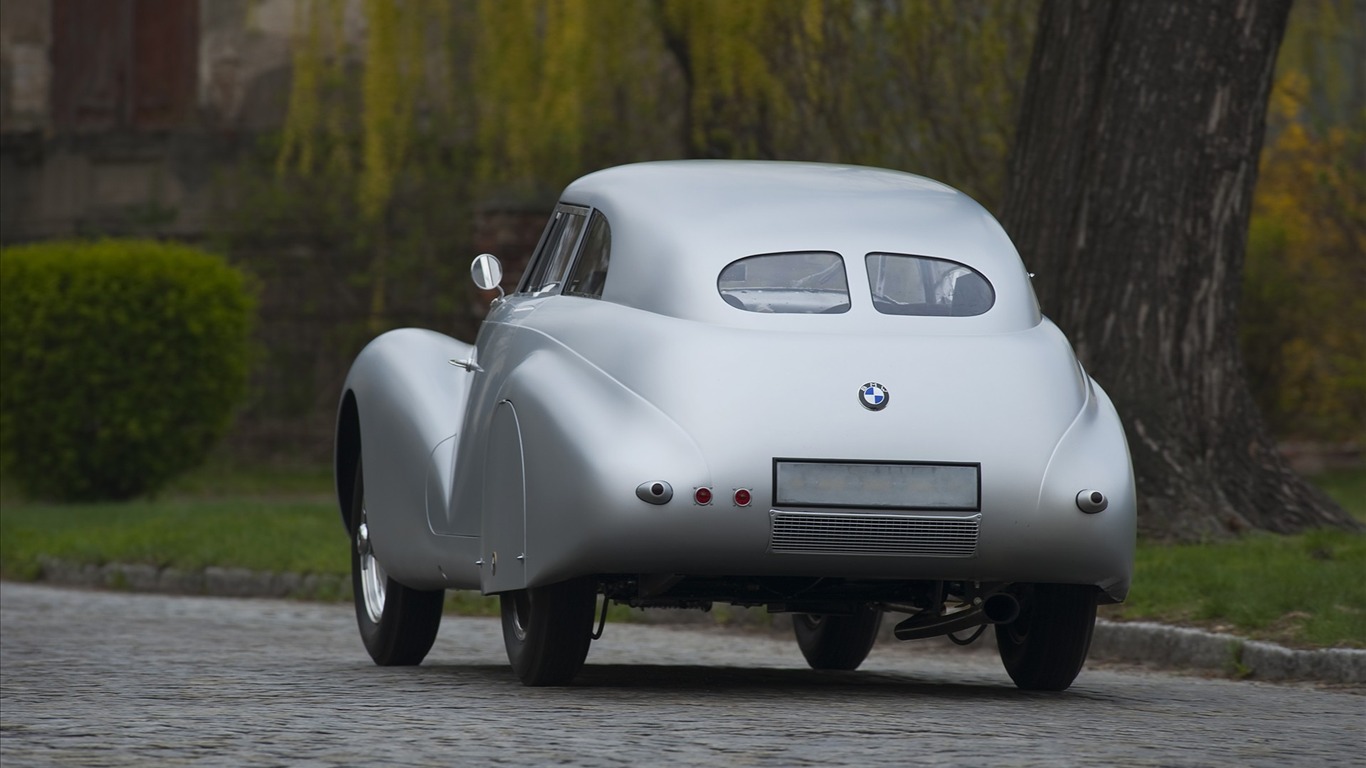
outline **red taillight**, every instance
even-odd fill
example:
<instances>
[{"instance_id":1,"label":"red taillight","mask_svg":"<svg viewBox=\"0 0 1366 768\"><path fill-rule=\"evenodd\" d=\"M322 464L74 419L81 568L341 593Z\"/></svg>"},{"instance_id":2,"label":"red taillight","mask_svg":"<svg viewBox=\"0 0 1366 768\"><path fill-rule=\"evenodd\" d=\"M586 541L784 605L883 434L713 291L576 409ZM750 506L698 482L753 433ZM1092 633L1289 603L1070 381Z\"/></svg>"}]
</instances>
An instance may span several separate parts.
<instances>
[{"instance_id":1,"label":"red taillight","mask_svg":"<svg viewBox=\"0 0 1366 768\"><path fill-rule=\"evenodd\" d=\"M712 501L713 495L711 489L706 487L700 487L695 490L694 498L697 505L709 505Z\"/></svg>"},{"instance_id":2,"label":"red taillight","mask_svg":"<svg viewBox=\"0 0 1366 768\"><path fill-rule=\"evenodd\" d=\"M734 502L736 506L743 507L749 506L752 501L752 497L751 492L747 489L742 488L736 490L734 494Z\"/></svg>"}]
</instances>

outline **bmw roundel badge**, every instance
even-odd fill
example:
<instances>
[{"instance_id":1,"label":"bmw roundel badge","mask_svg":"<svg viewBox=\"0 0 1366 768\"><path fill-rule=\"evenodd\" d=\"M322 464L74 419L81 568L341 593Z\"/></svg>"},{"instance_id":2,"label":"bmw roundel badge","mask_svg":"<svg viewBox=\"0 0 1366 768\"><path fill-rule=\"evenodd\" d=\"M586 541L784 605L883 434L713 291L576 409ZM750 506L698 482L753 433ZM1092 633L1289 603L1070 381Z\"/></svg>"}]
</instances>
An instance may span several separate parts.
<instances>
[{"instance_id":1,"label":"bmw roundel badge","mask_svg":"<svg viewBox=\"0 0 1366 768\"><path fill-rule=\"evenodd\" d=\"M863 407L873 411L880 411L887 406L890 396L887 388L876 382L867 382L860 389L859 400Z\"/></svg>"}]
</instances>

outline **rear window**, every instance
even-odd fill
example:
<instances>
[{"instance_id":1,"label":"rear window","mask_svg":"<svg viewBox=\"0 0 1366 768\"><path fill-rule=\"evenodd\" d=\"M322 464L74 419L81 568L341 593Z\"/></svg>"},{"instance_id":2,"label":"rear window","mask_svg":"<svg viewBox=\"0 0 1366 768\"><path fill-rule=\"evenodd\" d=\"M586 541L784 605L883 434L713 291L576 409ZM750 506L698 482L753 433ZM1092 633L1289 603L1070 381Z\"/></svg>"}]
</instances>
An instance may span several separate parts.
<instances>
[{"instance_id":1,"label":"rear window","mask_svg":"<svg viewBox=\"0 0 1366 768\"><path fill-rule=\"evenodd\" d=\"M846 312L849 308L848 284L843 260L838 254L830 252L793 252L751 256L733 262L724 268L718 280L718 289L722 298L732 306L745 311L765 313L825 314Z\"/></svg>"},{"instance_id":2,"label":"rear window","mask_svg":"<svg viewBox=\"0 0 1366 768\"><path fill-rule=\"evenodd\" d=\"M994 289L984 276L966 265L953 261L920 256L886 253L871 253L866 256L866 265L874 306L882 314L921 316L976 316L987 312L994 304Z\"/></svg>"}]
</instances>

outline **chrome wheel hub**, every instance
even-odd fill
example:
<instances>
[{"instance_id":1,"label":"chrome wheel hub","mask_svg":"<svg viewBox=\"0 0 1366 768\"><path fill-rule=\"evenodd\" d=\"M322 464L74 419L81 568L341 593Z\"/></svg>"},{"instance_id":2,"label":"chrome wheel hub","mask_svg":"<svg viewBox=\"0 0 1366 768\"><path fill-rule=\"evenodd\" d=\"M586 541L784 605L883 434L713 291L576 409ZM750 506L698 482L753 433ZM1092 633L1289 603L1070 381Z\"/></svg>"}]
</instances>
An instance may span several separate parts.
<instances>
[{"instance_id":1,"label":"chrome wheel hub","mask_svg":"<svg viewBox=\"0 0 1366 768\"><path fill-rule=\"evenodd\" d=\"M512 596L513 610L513 627L514 635L518 641L525 641L526 635L526 626L530 608L529 603L529 598L524 589Z\"/></svg>"},{"instance_id":2,"label":"chrome wheel hub","mask_svg":"<svg viewBox=\"0 0 1366 768\"><path fill-rule=\"evenodd\" d=\"M372 622L379 624L383 613L387 575L373 555L364 509L362 509L362 519L357 528L355 540L360 570L361 593L368 616Z\"/></svg>"}]
</instances>

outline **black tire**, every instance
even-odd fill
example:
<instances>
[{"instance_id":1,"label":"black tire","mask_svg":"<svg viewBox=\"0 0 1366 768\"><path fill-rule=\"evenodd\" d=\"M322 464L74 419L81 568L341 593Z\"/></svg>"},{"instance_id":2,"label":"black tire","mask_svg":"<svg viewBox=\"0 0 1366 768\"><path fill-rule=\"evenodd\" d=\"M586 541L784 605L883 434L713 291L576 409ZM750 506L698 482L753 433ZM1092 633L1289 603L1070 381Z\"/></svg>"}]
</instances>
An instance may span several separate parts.
<instances>
[{"instance_id":1,"label":"black tire","mask_svg":"<svg viewBox=\"0 0 1366 768\"><path fill-rule=\"evenodd\" d=\"M440 624L445 594L444 590L426 591L409 588L389 578L377 560L370 554L362 469L358 460L353 488L351 514L351 561L353 598L358 625L363 643L375 663L382 666L408 666L420 664L434 643Z\"/></svg>"},{"instance_id":2,"label":"black tire","mask_svg":"<svg viewBox=\"0 0 1366 768\"><path fill-rule=\"evenodd\" d=\"M811 668L818 670L853 670L858 668L870 652L876 640L883 616L882 611L870 606L859 606L852 615L794 614L793 619L794 630L800 650Z\"/></svg>"},{"instance_id":3,"label":"black tire","mask_svg":"<svg viewBox=\"0 0 1366 768\"><path fill-rule=\"evenodd\" d=\"M504 593L500 599L503 634L508 658L518 678L527 686L556 686L569 684L583 666L591 641L596 603L596 581L582 578L551 585Z\"/></svg>"},{"instance_id":4,"label":"black tire","mask_svg":"<svg viewBox=\"0 0 1366 768\"><path fill-rule=\"evenodd\" d=\"M1069 687L1082 669L1088 653L1096 616L1096 590L1093 586L1046 584L1038 584L1019 589L1020 613L1014 622L995 625L999 653L1006 670L1019 689L1061 692Z\"/></svg>"}]
</instances>

